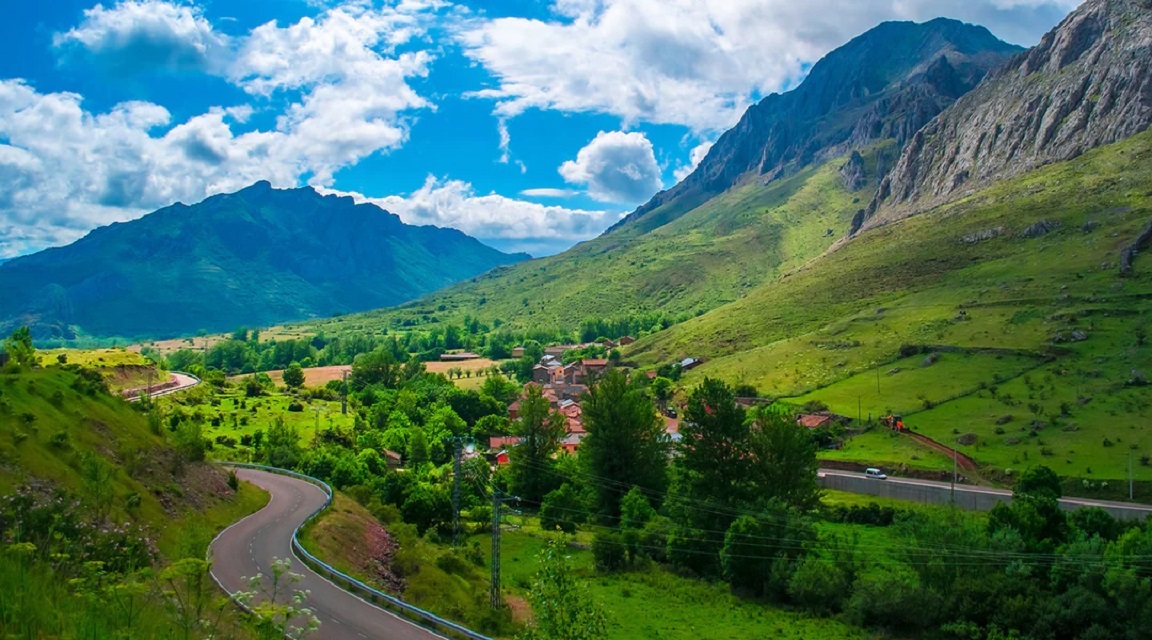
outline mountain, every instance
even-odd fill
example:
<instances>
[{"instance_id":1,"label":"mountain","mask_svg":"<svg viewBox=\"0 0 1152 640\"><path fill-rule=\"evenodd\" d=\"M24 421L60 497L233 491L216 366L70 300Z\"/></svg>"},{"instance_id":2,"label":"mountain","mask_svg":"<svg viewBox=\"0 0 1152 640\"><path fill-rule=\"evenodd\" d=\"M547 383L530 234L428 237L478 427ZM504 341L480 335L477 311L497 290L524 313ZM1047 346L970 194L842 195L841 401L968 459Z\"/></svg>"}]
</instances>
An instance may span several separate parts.
<instances>
[{"instance_id":1,"label":"mountain","mask_svg":"<svg viewBox=\"0 0 1152 640\"><path fill-rule=\"evenodd\" d=\"M894 140L899 147L942 110L976 86L988 72L1022 49L996 39L986 28L941 18L921 24L906 22L885 22L828 54L813 66L805 79L795 90L769 96L747 110L736 126L722 135L693 173L671 189L661 193L616 226L622 228L633 225L647 230L666 222L687 209L744 181L755 180L764 183L866 147L879 140ZM885 174L892 157L876 168L873 180Z\"/></svg>"},{"instance_id":2,"label":"mountain","mask_svg":"<svg viewBox=\"0 0 1152 640\"><path fill-rule=\"evenodd\" d=\"M852 40L814 65L803 82L793 91L768 97L749 109L736 127L722 136L696 170L680 184L660 194L599 237L560 254L493 271L391 312L418 321L469 314L521 326L574 327L587 317L611 318L634 313L695 314L734 301L761 283L819 256L846 231L852 218L871 199L881 177L892 166L905 139L1020 49L997 40L985 28L940 18L923 24L887 22Z\"/></svg>"},{"instance_id":3,"label":"mountain","mask_svg":"<svg viewBox=\"0 0 1152 640\"><path fill-rule=\"evenodd\" d=\"M1152 5L1149 0L1090 0L1074 11L1033 48L1017 56L915 134L879 190L866 215L855 223L852 231L922 211L970 193L992 183L1055 161L1071 159L1090 149L1122 140L1147 129L1152 120Z\"/></svg>"},{"instance_id":4,"label":"mountain","mask_svg":"<svg viewBox=\"0 0 1152 640\"><path fill-rule=\"evenodd\" d=\"M0 333L20 324L31 324L38 337L73 337L76 330L95 336L167 336L272 324L398 304L460 280L528 257L501 253L456 230L403 224L398 217L370 204L355 204L351 197L322 196L310 188L278 190L261 181L239 192L214 196L196 205L175 204L133 221L96 229L73 244L14 259L0 266Z\"/></svg>"}]
</instances>

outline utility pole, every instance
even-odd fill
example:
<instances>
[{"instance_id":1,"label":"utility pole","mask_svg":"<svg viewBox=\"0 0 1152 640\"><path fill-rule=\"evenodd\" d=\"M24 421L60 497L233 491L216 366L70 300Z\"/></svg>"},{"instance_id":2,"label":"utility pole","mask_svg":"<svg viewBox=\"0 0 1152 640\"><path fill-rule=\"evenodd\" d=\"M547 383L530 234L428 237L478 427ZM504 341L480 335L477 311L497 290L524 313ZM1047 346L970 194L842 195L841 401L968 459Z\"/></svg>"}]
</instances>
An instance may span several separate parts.
<instances>
[{"instance_id":1,"label":"utility pole","mask_svg":"<svg viewBox=\"0 0 1152 640\"><path fill-rule=\"evenodd\" d=\"M453 492L452 496L453 512L453 546L459 545L460 531L460 509L461 487L462 461L463 446L462 438L458 437L452 438L454 446L453 475Z\"/></svg>"},{"instance_id":2,"label":"utility pole","mask_svg":"<svg viewBox=\"0 0 1152 640\"><path fill-rule=\"evenodd\" d=\"M347 370L342 372L342 401L341 409L342 415L347 415Z\"/></svg>"},{"instance_id":3,"label":"utility pole","mask_svg":"<svg viewBox=\"0 0 1152 640\"><path fill-rule=\"evenodd\" d=\"M955 491L957 479L957 451L953 447L953 473L951 487L951 502L953 507L955 507Z\"/></svg>"},{"instance_id":4,"label":"utility pole","mask_svg":"<svg viewBox=\"0 0 1152 640\"><path fill-rule=\"evenodd\" d=\"M319 406L315 406L311 408L315 415L316 419L315 424L315 428L313 444L314 445L318 443L318 439L320 423L320 414L323 409Z\"/></svg>"},{"instance_id":5,"label":"utility pole","mask_svg":"<svg viewBox=\"0 0 1152 640\"><path fill-rule=\"evenodd\" d=\"M494 609L498 609L502 606L501 571L501 555L500 528L502 503L518 499L517 497L504 495L494 485L492 497L492 538L491 585L490 594L491 604Z\"/></svg>"}]
</instances>

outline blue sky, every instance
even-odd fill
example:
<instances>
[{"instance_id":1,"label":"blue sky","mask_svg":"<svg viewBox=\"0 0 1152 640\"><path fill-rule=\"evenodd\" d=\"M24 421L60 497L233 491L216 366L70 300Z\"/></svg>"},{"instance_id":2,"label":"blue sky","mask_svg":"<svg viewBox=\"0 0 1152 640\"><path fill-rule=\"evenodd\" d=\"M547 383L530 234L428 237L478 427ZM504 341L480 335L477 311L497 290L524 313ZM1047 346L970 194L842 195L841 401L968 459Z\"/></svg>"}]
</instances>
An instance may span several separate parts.
<instances>
[{"instance_id":1,"label":"blue sky","mask_svg":"<svg viewBox=\"0 0 1152 640\"><path fill-rule=\"evenodd\" d=\"M117 2L13 0L0 27L0 259L72 242L97 226L132 219L176 201L191 203L265 179L282 188L307 185L377 203L412 223L456 227L500 249L549 255L597 234L653 195L685 176L748 105L771 92L787 90L825 53L884 20L925 20L942 15L985 25L1004 40L1030 46L1077 4L1077 0L705 0L511 0L451 3L446 0L136 0Z\"/></svg>"}]
</instances>

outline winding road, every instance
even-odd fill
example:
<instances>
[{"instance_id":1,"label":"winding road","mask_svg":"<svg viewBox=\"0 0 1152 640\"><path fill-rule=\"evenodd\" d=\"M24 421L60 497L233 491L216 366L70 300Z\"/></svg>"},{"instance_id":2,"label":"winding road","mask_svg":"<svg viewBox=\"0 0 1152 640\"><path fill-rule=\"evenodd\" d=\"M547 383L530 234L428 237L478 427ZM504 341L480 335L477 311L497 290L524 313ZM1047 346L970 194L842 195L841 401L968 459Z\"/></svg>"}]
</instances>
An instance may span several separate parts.
<instances>
[{"instance_id":1,"label":"winding road","mask_svg":"<svg viewBox=\"0 0 1152 640\"><path fill-rule=\"evenodd\" d=\"M291 558L293 572L304 575L304 579L294 587L311 591L306 604L320 620L320 630L312 637L327 640L383 639L394 640L430 640L442 637L361 599L338 587L312 571L293 553L291 542L294 531L317 509L324 504L326 496L319 488L302 480L249 469L236 469L237 476L270 492L270 501L263 509L234 524L219 535L211 544L212 575L230 593L249 589L243 578L261 573L270 577L273 558Z\"/></svg>"}]
</instances>

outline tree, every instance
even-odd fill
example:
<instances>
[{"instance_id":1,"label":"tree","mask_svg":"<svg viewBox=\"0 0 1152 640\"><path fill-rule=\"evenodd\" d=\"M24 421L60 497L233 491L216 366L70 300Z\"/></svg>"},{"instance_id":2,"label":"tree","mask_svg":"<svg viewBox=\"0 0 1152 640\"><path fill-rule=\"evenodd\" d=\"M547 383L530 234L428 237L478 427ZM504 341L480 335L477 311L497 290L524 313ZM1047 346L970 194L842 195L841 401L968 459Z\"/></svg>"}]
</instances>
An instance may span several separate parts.
<instances>
[{"instance_id":1,"label":"tree","mask_svg":"<svg viewBox=\"0 0 1152 640\"><path fill-rule=\"evenodd\" d=\"M560 448L560 442L566 432L563 416L551 410L548 400L542 394L542 388L532 384L527 389L519 411L520 418L514 426L515 434L520 437L520 443L510 450L511 490L528 503L538 504L549 491L559 484L556 477L552 472L555 463L553 458Z\"/></svg>"},{"instance_id":2,"label":"tree","mask_svg":"<svg viewBox=\"0 0 1152 640\"><path fill-rule=\"evenodd\" d=\"M387 348L378 348L368 353L361 354L354 359L351 370L351 383L354 388L361 388L369 385L378 384L388 388L397 388L402 381L403 365L399 364Z\"/></svg>"},{"instance_id":3,"label":"tree","mask_svg":"<svg viewBox=\"0 0 1152 640\"><path fill-rule=\"evenodd\" d=\"M751 479L758 489L762 499L777 499L790 506L802 509L815 508L819 503L820 489L816 481L819 465L813 440L807 429L797 424L788 412L768 406L754 411L749 436L749 448L753 462L753 475Z\"/></svg>"},{"instance_id":4,"label":"tree","mask_svg":"<svg viewBox=\"0 0 1152 640\"><path fill-rule=\"evenodd\" d=\"M747 515L738 517L727 530L720 556L723 575L734 588L748 591L758 596L767 594L778 598L783 596L799 559L805 555L807 547L816 541L816 532L812 525L782 502L772 501L757 516Z\"/></svg>"},{"instance_id":5,"label":"tree","mask_svg":"<svg viewBox=\"0 0 1152 640\"><path fill-rule=\"evenodd\" d=\"M514 402L520 391L520 387L514 382L499 374L498 370L489 376L481 387L480 392L489 396L506 406Z\"/></svg>"},{"instance_id":6,"label":"tree","mask_svg":"<svg viewBox=\"0 0 1152 640\"><path fill-rule=\"evenodd\" d=\"M654 493L663 493L667 483L668 444L663 422L649 398L638 388L630 384L623 372L613 369L591 388L581 404L584 425L588 433L581 443L580 454L592 475L598 478L595 488L595 509L600 516L613 523L620 514L620 502L622 495L635 485Z\"/></svg>"},{"instance_id":7,"label":"tree","mask_svg":"<svg viewBox=\"0 0 1152 640\"><path fill-rule=\"evenodd\" d=\"M736 404L731 389L721 381L706 378L691 394L680 430L681 440L677 445L679 454L674 463L668 510L674 524L669 537L669 557L675 563L707 576L720 573L719 552L724 543L724 535L739 512L746 509L753 503L757 491L748 483L752 473L752 458L748 455L749 431L744 410Z\"/></svg>"},{"instance_id":8,"label":"tree","mask_svg":"<svg viewBox=\"0 0 1152 640\"><path fill-rule=\"evenodd\" d=\"M1059 499L1062 492L1059 477L1050 469L1042 465L1030 468L1023 473L1015 485L1011 504L999 503L990 512L988 522L988 533L993 534L1005 529L1017 531L1029 551L1050 553L1067 538L1067 516L1059 506Z\"/></svg>"},{"instance_id":9,"label":"tree","mask_svg":"<svg viewBox=\"0 0 1152 640\"><path fill-rule=\"evenodd\" d=\"M538 559L540 566L528 596L534 617L530 626L517 636L517 640L596 640L606 637L607 630L606 618L599 605L589 598L586 586L576 582L571 559L567 554L563 541L552 538L539 554Z\"/></svg>"},{"instance_id":10,"label":"tree","mask_svg":"<svg viewBox=\"0 0 1152 640\"><path fill-rule=\"evenodd\" d=\"M30 330L26 325L14 331L3 343L3 347L10 357L13 362L20 366L32 366L35 362L35 351Z\"/></svg>"},{"instance_id":11,"label":"tree","mask_svg":"<svg viewBox=\"0 0 1152 640\"><path fill-rule=\"evenodd\" d=\"M305 378L301 365L297 362L292 362L284 372L283 377L284 382L287 387L295 389L304 386Z\"/></svg>"},{"instance_id":12,"label":"tree","mask_svg":"<svg viewBox=\"0 0 1152 640\"><path fill-rule=\"evenodd\" d=\"M585 522L589 508L587 495L574 484L566 481L561 487L548 493L542 502L539 514L541 528L546 531L559 529L565 533L574 533L577 525Z\"/></svg>"},{"instance_id":13,"label":"tree","mask_svg":"<svg viewBox=\"0 0 1152 640\"><path fill-rule=\"evenodd\" d=\"M650 388L654 397L662 406L666 406L667 402L671 397L673 384L673 381L663 376L657 376L651 383Z\"/></svg>"}]
</instances>

